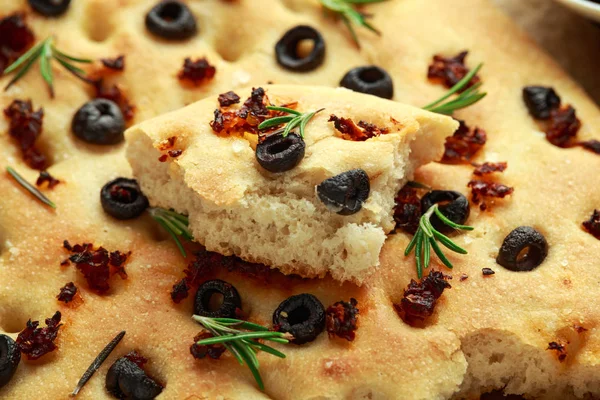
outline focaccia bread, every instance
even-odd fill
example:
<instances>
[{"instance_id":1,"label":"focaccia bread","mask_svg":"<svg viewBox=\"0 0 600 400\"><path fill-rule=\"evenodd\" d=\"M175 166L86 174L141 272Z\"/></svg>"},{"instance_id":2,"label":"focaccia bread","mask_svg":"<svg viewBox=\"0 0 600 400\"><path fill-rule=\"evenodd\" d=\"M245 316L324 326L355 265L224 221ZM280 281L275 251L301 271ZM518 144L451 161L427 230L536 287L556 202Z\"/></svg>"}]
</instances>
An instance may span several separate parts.
<instances>
[{"instance_id":1,"label":"focaccia bread","mask_svg":"<svg viewBox=\"0 0 600 400\"><path fill-rule=\"evenodd\" d=\"M396 192L412 177L416 167L441 158L444 140L456 130L458 124L449 117L343 89L332 89L304 86L265 86L268 99L272 104L297 103L297 111L305 113L325 108L306 125L304 138L305 154L297 166L286 172L269 172L256 161L257 134L216 133L211 127L214 109L218 106L217 97L211 97L177 111L144 122L129 129L126 136L128 144L127 155L134 174L152 205L174 210L188 216L193 237L209 250L227 255L234 254L244 259L277 268L286 274L295 273L305 277L322 277L329 272L335 279L361 282L379 263L379 254L386 236L395 226L392 214ZM316 189L324 180L359 169L364 171L370 182L366 198L359 210L338 210L320 200ZM387 133L361 141L345 139L328 119L330 115L340 115L348 119L373 124ZM168 149L182 152L176 158L168 157L166 146L170 141L174 144ZM238 92L251 94L248 87Z\"/></svg>"}]
</instances>

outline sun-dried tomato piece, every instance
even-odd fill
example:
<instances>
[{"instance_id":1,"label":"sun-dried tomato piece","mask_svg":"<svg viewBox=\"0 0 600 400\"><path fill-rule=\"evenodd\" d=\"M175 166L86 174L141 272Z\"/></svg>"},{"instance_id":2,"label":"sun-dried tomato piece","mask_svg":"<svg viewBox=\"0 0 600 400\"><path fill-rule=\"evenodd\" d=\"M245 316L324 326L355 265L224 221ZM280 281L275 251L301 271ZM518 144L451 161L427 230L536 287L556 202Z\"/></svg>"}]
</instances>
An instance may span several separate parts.
<instances>
[{"instance_id":1,"label":"sun-dried tomato piece","mask_svg":"<svg viewBox=\"0 0 600 400\"><path fill-rule=\"evenodd\" d=\"M194 62L190 57L184 59L183 67L178 74L178 79L182 81L189 81L196 85L210 80L216 75L216 68L208 63L208 61L205 57L196 59Z\"/></svg>"},{"instance_id":2,"label":"sun-dried tomato piece","mask_svg":"<svg viewBox=\"0 0 600 400\"><path fill-rule=\"evenodd\" d=\"M61 182L61 181L55 178L48 172L44 170L40 172L39 176L36 181L36 186L41 186L45 183L47 182L47 188L52 189Z\"/></svg>"},{"instance_id":3,"label":"sun-dried tomato piece","mask_svg":"<svg viewBox=\"0 0 600 400\"><path fill-rule=\"evenodd\" d=\"M506 170L507 166L507 162L499 162L495 163L489 162L484 162L484 163L476 167L473 173L474 175L481 176L492 173L497 172L502 172Z\"/></svg>"},{"instance_id":4,"label":"sun-dried tomato piece","mask_svg":"<svg viewBox=\"0 0 600 400\"><path fill-rule=\"evenodd\" d=\"M179 303L183 300L188 297L190 288L185 277L178 282L175 285L174 283L171 293L172 302Z\"/></svg>"},{"instance_id":5,"label":"sun-dried tomato piece","mask_svg":"<svg viewBox=\"0 0 600 400\"><path fill-rule=\"evenodd\" d=\"M202 359L207 356L212 359L219 359L226 349L222 344L200 345L197 344L198 341L212 337L214 336L207 332L201 332L194 337L194 343L190 347L190 352L194 358L198 359Z\"/></svg>"},{"instance_id":6,"label":"sun-dried tomato piece","mask_svg":"<svg viewBox=\"0 0 600 400\"><path fill-rule=\"evenodd\" d=\"M559 361L562 362L566 359L567 355L566 347L563 345L557 342L549 342L547 350L552 350L557 352L557 356Z\"/></svg>"},{"instance_id":7,"label":"sun-dried tomato piece","mask_svg":"<svg viewBox=\"0 0 600 400\"><path fill-rule=\"evenodd\" d=\"M45 322L47 326L44 328L38 328L40 322L28 320L25 330L20 332L16 340L17 345L21 353L25 354L29 360L35 360L50 352L54 351L57 347L54 342L57 338L59 329L63 324L60 324L61 318L61 314L58 310L51 318L47 318Z\"/></svg>"},{"instance_id":8,"label":"sun-dried tomato piece","mask_svg":"<svg viewBox=\"0 0 600 400\"><path fill-rule=\"evenodd\" d=\"M42 170L46 168L47 164L47 159L35 146L36 141L42 132L42 126L44 114L42 107L34 112L31 100L24 101L22 100L15 100L4 110L4 114L9 120L9 134L18 144L23 158L27 165L34 169Z\"/></svg>"},{"instance_id":9,"label":"sun-dried tomato piece","mask_svg":"<svg viewBox=\"0 0 600 400\"><path fill-rule=\"evenodd\" d=\"M421 202L417 195L417 191L413 188L407 185L405 185L398 193L395 198L394 219L396 223L396 229L401 229L408 233L414 234L418 229L421 216Z\"/></svg>"},{"instance_id":10,"label":"sun-dried tomato piece","mask_svg":"<svg viewBox=\"0 0 600 400\"><path fill-rule=\"evenodd\" d=\"M328 122L334 122L335 129L341 133L341 137L346 140L359 141L363 141L384 134L388 133L388 129L378 127L374 124L361 120L357 126L351 119L342 117L340 118L333 114L331 114Z\"/></svg>"},{"instance_id":11,"label":"sun-dried tomato piece","mask_svg":"<svg viewBox=\"0 0 600 400\"><path fill-rule=\"evenodd\" d=\"M263 88L253 88L250 97L245 101L240 109L230 111L218 109L214 110L214 118L210 125L214 132L228 134L241 134L244 132L259 133L257 127L265 119L283 114L276 111L270 111L265 107L270 104L265 92ZM284 105L288 108L292 105Z\"/></svg>"},{"instance_id":12,"label":"sun-dried tomato piece","mask_svg":"<svg viewBox=\"0 0 600 400\"><path fill-rule=\"evenodd\" d=\"M600 239L600 210L595 209L592 214L589 220L583 222L582 224L585 230L591 234L598 239Z\"/></svg>"},{"instance_id":13,"label":"sun-dried tomato piece","mask_svg":"<svg viewBox=\"0 0 600 400\"><path fill-rule=\"evenodd\" d=\"M123 116L127 121L131 120L134 116L135 106L130 103L128 98L123 93L119 86L113 85L109 87L105 86L102 79L96 79L93 83L95 90L95 98L102 98L110 100L114 102L118 105L122 112Z\"/></svg>"},{"instance_id":14,"label":"sun-dried tomato piece","mask_svg":"<svg viewBox=\"0 0 600 400\"><path fill-rule=\"evenodd\" d=\"M112 275L118 274L122 279L126 279L127 275L124 269L124 265L131 252L123 253L116 251L110 253L102 247L95 249L92 243L77 244L72 247L68 241L64 241L63 247L72 253L68 260L75 264L76 268L84 274L90 288L101 294L105 293L110 289L109 280Z\"/></svg>"},{"instance_id":15,"label":"sun-dried tomato piece","mask_svg":"<svg viewBox=\"0 0 600 400\"><path fill-rule=\"evenodd\" d=\"M514 192L514 188L505 185L500 183L494 182L489 182L481 180L472 180L466 185L471 188L472 194L472 201L476 204L483 203L479 206L484 211L487 207L485 202L482 203L483 198L487 197L498 198L503 198L510 195Z\"/></svg>"},{"instance_id":16,"label":"sun-dried tomato piece","mask_svg":"<svg viewBox=\"0 0 600 400\"><path fill-rule=\"evenodd\" d=\"M78 289L77 288L72 281L63 286L60 290L60 292L57 297L58 301L62 302L67 303L71 302L76 294Z\"/></svg>"},{"instance_id":17,"label":"sun-dried tomato piece","mask_svg":"<svg viewBox=\"0 0 600 400\"><path fill-rule=\"evenodd\" d=\"M444 57L440 55L434 55L432 64L428 67L428 79L439 82L450 88L456 84L469 73L469 69L465 64L465 59L468 54L468 51L464 51L453 57ZM463 90L481 81L477 75L472 78L468 84Z\"/></svg>"},{"instance_id":18,"label":"sun-dried tomato piece","mask_svg":"<svg viewBox=\"0 0 600 400\"><path fill-rule=\"evenodd\" d=\"M383 134L387 134L389 132L388 128L384 127L383 128L379 127L372 123L367 122L363 120L360 120L357 125L365 131L365 133L366 133L372 137L378 136Z\"/></svg>"},{"instance_id":19,"label":"sun-dried tomato piece","mask_svg":"<svg viewBox=\"0 0 600 400\"><path fill-rule=\"evenodd\" d=\"M472 158L485 144L487 140L487 135L485 131L477 127L474 130L469 128L464 121L459 120L459 128L454 132L453 136L447 137L445 141L445 151L442 160L443 163L454 163L469 162Z\"/></svg>"},{"instance_id":20,"label":"sun-dried tomato piece","mask_svg":"<svg viewBox=\"0 0 600 400\"><path fill-rule=\"evenodd\" d=\"M22 13L16 13L0 19L0 71L4 71L8 66L33 45L35 38L33 33L25 22L25 15Z\"/></svg>"},{"instance_id":21,"label":"sun-dried tomato piece","mask_svg":"<svg viewBox=\"0 0 600 400\"><path fill-rule=\"evenodd\" d=\"M251 96L244 102L243 107L249 111L256 119L261 117L265 118L269 116L269 111L266 107L269 103L265 91L262 87L252 88Z\"/></svg>"},{"instance_id":22,"label":"sun-dried tomato piece","mask_svg":"<svg viewBox=\"0 0 600 400\"><path fill-rule=\"evenodd\" d=\"M177 136L171 136L165 140L164 139L158 147L158 150L163 151L167 150L172 149L177 140Z\"/></svg>"},{"instance_id":23,"label":"sun-dried tomato piece","mask_svg":"<svg viewBox=\"0 0 600 400\"><path fill-rule=\"evenodd\" d=\"M327 308L326 313L326 326L329 337L335 336L336 335L349 341L353 341L355 338L355 332L357 328L359 309L356 307L358 303L356 299L352 298L351 297L350 302L340 301L335 303Z\"/></svg>"},{"instance_id":24,"label":"sun-dried tomato piece","mask_svg":"<svg viewBox=\"0 0 600 400\"><path fill-rule=\"evenodd\" d=\"M139 368L143 368L143 367L148 361L148 359L141 355L141 354L134 350L130 352L123 356L125 358L137 365Z\"/></svg>"},{"instance_id":25,"label":"sun-dried tomato piece","mask_svg":"<svg viewBox=\"0 0 600 400\"><path fill-rule=\"evenodd\" d=\"M598 140L593 140L595 139L587 141L581 142L579 144L586 149L591 151L597 154L600 154L600 141Z\"/></svg>"},{"instance_id":26,"label":"sun-dried tomato piece","mask_svg":"<svg viewBox=\"0 0 600 400\"><path fill-rule=\"evenodd\" d=\"M114 58L101 58L100 60L101 62L106 68L117 71L120 71L124 70L125 66L125 56L123 55L119 55L118 57Z\"/></svg>"},{"instance_id":27,"label":"sun-dried tomato piece","mask_svg":"<svg viewBox=\"0 0 600 400\"><path fill-rule=\"evenodd\" d=\"M557 109L551 110L550 117L545 133L548 141L558 147L571 147L573 144L573 140L576 136L581 126L581 121L577 118L575 109L569 105Z\"/></svg>"},{"instance_id":28,"label":"sun-dried tomato piece","mask_svg":"<svg viewBox=\"0 0 600 400\"><path fill-rule=\"evenodd\" d=\"M484 267L486 268L482 268L482 275L487 276L494 275L495 273L495 271L490 268Z\"/></svg>"},{"instance_id":29,"label":"sun-dried tomato piece","mask_svg":"<svg viewBox=\"0 0 600 400\"><path fill-rule=\"evenodd\" d=\"M167 152L170 157L172 158L176 158L178 157L182 154L183 150L177 149L179 150L170 150Z\"/></svg>"},{"instance_id":30,"label":"sun-dried tomato piece","mask_svg":"<svg viewBox=\"0 0 600 400\"><path fill-rule=\"evenodd\" d=\"M236 93L232 91L228 91L228 92L220 94L218 97L218 100L220 107L227 107L231 105L236 104L240 102L240 98Z\"/></svg>"},{"instance_id":31,"label":"sun-dried tomato piece","mask_svg":"<svg viewBox=\"0 0 600 400\"><path fill-rule=\"evenodd\" d=\"M437 301L442 294L444 290L452 286L446 281L452 277L446 275L439 271L431 270L429 274L419 282L412 280L405 291L402 299L400 305L394 304L396 310L404 315L404 320L409 323L415 320L423 320L433 314L435 307Z\"/></svg>"}]
</instances>

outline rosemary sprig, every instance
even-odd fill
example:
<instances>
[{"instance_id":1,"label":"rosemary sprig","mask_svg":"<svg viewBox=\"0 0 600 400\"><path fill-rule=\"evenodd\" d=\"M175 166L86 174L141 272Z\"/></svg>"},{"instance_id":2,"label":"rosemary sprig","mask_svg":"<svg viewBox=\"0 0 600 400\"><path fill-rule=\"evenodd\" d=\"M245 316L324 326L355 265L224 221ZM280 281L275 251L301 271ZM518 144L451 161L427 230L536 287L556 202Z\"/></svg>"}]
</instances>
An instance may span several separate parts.
<instances>
[{"instance_id":1,"label":"rosemary sprig","mask_svg":"<svg viewBox=\"0 0 600 400\"><path fill-rule=\"evenodd\" d=\"M352 39L358 48L360 48L358 37L354 29L353 24L364 27L379 35L381 34L379 30L369 23L366 19L369 15L360 12L354 8L355 5L359 5L383 2L388 0L320 0L320 2L324 8L339 15L351 34Z\"/></svg>"},{"instance_id":2,"label":"rosemary sprig","mask_svg":"<svg viewBox=\"0 0 600 400\"><path fill-rule=\"evenodd\" d=\"M433 204L420 219L419 227L406 249L404 254L407 256L415 249L416 266L419 279L423 277L423 269L429 267L431 247L442 263L452 270L453 266L443 253L437 242L438 241L452 251L461 254L467 254L466 250L454 243L451 239L435 229L432 225L430 221L431 216L435 213L438 218L445 224L454 229L467 230L469 231L474 229L473 227L464 225L457 224L447 218L439 209L437 204Z\"/></svg>"},{"instance_id":3,"label":"rosemary sprig","mask_svg":"<svg viewBox=\"0 0 600 400\"><path fill-rule=\"evenodd\" d=\"M25 189L29 192L37 199L44 204L48 205L50 207L55 209L56 207L55 203L53 202L47 197L42 193L34 186L27 181L15 170L12 167L8 166L6 168L7 171L15 180L18 183Z\"/></svg>"},{"instance_id":4,"label":"rosemary sprig","mask_svg":"<svg viewBox=\"0 0 600 400\"><path fill-rule=\"evenodd\" d=\"M286 358L285 354L263 343L258 342L258 338L279 343L287 343L294 338L291 334L287 333L269 331L269 329L260 325L241 320L228 318L211 318L194 315L193 319L202 325L204 329L213 335L213 337L201 340L196 343L199 345L222 344L226 349L232 353L241 365L246 364L251 371L260 389L264 391L264 385L259 370L259 362L256 354L260 350L280 358Z\"/></svg>"},{"instance_id":5,"label":"rosemary sprig","mask_svg":"<svg viewBox=\"0 0 600 400\"><path fill-rule=\"evenodd\" d=\"M187 257L187 254L178 236L190 241L194 239L188 227L189 223L188 217L180 214L174 211L158 207L148 209L150 214L169 234L172 237L183 257Z\"/></svg>"},{"instance_id":6,"label":"rosemary sprig","mask_svg":"<svg viewBox=\"0 0 600 400\"><path fill-rule=\"evenodd\" d=\"M68 397L75 397L83 387L91 378L98 369L119 343L127 332L121 331L115 338L110 341L98 355L82 376L74 390Z\"/></svg>"},{"instance_id":7,"label":"rosemary sprig","mask_svg":"<svg viewBox=\"0 0 600 400\"><path fill-rule=\"evenodd\" d=\"M301 137L304 137L305 128L307 123L318 113L325 109L323 108L312 112L302 113L291 108L275 106L267 106L267 110L284 112L292 115L279 116L268 119L260 123L257 129L262 130L283 124L287 124L282 132L282 136L286 137L294 128L299 127L299 132Z\"/></svg>"},{"instance_id":8,"label":"rosemary sprig","mask_svg":"<svg viewBox=\"0 0 600 400\"><path fill-rule=\"evenodd\" d=\"M483 64L482 63L472 70L449 90L449 91L440 98L433 102L423 107L425 110L446 115L452 115L454 111L467 107L483 99L487 95L486 91L482 93L478 90L482 87L482 82L479 82L465 90L452 100L446 101L454 94L464 89L478 72L482 68Z\"/></svg>"},{"instance_id":9,"label":"rosemary sprig","mask_svg":"<svg viewBox=\"0 0 600 400\"><path fill-rule=\"evenodd\" d=\"M91 59L78 58L66 54L57 49L54 44L54 38L51 36L35 45L29 50L15 61L3 71L3 76L15 72L14 76L5 87L5 91L9 88L28 72L38 58L40 61L40 71L49 88L51 97L54 97L53 76L51 61L53 58L57 61L66 69L78 78L88 83L92 83L89 79L85 77L85 71L72 63L92 63Z\"/></svg>"}]
</instances>

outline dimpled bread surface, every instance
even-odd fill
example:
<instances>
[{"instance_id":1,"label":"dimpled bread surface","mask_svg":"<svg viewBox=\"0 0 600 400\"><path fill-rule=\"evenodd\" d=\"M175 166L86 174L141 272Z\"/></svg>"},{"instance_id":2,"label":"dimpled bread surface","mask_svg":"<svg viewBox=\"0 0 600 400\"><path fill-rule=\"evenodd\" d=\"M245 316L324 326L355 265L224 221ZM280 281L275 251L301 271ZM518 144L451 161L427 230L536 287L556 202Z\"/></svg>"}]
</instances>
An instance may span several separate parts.
<instances>
[{"instance_id":1,"label":"dimpled bread surface","mask_svg":"<svg viewBox=\"0 0 600 400\"><path fill-rule=\"evenodd\" d=\"M133 175L125 157L125 144L107 147L91 146L76 139L69 130L73 113L93 95L90 89L60 68L54 68L57 97L51 100L37 71L33 71L0 97L0 106L5 107L14 99L32 99L34 107L44 107L44 130L37 142L51 160L50 173L65 182L46 194L58 205L55 212L41 206L6 175L0 182L0 331L15 337L29 318L42 321L60 309L64 323L58 338L58 350L33 363L23 360L11 382L0 390L0 399L65 398L102 347L121 330L128 331L124 339L78 396L83 399L110 398L103 385L107 370L118 357L135 348L148 358L147 372L166 386L159 399L425 399L474 398L495 388L537 399L593 398L600 396L599 281L600 241L581 229L581 224L600 203L600 157L580 149L558 149L547 142L521 102L521 88L532 83L553 86L565 102L574 106L583 124L579 138L599 140L600 112L577 85L507 19L485 0L393 0L367 7L383 34L380 38L359 28L361 51L352 46L343 24L324 16L316 1L188 1L199 23L200 33L187 42L171 43L150 36L144 26L144 16L155 1L85 0L73 1L68 12L60 19L46 19L29 12L27 21L39 39L54 33L59 48L67 53L95 58L126 54L126 71L113 75L136 107L134 124L184 106L210 95L268 83L336 86L345 72L358 65L375 64L387 70L394 79L396 102L421 106L440 96L445 89L426 80L427 67L433 54L453 55L468 48L468 66L485 63L481 74L488 97L454 116L488 131L488 141L474 161L508 161L508 170L497 179L515 188L514 194L485 212L472 205L469 222L476 230L453 238L470 252L464 256L448 255L454 264L452 288L444 292L433 315L422 328L410 327L397 316L392 304L399 301L410 278L416 278L414 258L402 256L410 236L402 233L390 236L383 247L379 269L360 286L331 279L296 280L274 273L269 284L235 272L217 271L215 276L236 286L250 321L269 325L274 308L292 294L311 292L326 305L356 297L360 310L360 326L354 343L321 335L313 342L302 346L275 346L286 353L287 359L258 354L266 390L259 391L249 370L227 354L219 360L193 360L188 349L200 327L191 320L193 296L176 306L169 297L172 285L182 278L186 263L165 233L146 215L131 221L117 221L104 214L98 200L100 188L111 178ZM91 292L75 268L58 265L67 255L61 244L65 238L72 243L92 242L111 250L132 251L125 282L113 277L110 292L102 297ZM310 73L293 73L277 67L273 47L286 30L301 23L317 27L328 45L324 64ZM503 238L519 225L531 225L544 234L549 244L549 254L541 266L529 273L508 272L494 262ZM438 189L449 189L467 193L473 167L430 164L417 171L415 179ZM218 70L213 81L196 87L181 86L176 77L184 58L205 56ZM26 167L8 135L7 119L0 119L0 167L13 166L31 182L38 174ZM60 287L73 280L79 288L85 303L74 309L56 301ZM25 0L0 2L0 15L27 9ZM547 345L554 341L567 342L567 358L561 363ZM481 268L494 268L496 275L482 277ZM574 324L587 330L577 334ZM433 259L432 268L444 268Z\"/></svg>"}]
</instances>

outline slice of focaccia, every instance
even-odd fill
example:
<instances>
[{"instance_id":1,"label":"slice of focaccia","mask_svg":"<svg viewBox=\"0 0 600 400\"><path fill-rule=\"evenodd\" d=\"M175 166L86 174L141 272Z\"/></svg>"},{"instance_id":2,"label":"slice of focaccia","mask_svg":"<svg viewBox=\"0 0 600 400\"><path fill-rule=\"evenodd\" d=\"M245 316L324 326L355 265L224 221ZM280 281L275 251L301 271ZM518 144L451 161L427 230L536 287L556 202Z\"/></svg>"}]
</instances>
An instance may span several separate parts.
<instances>
[{"instance_id":1,"label":"slice of focaccia","mask_svg":"<svg viewBox=\"0 0 600 400\"><path fill-rule=\"evenodd\" d=\"M220 96L220 104L214 96L179 110L144 122L129 129L127 155L135 176L153 206L168 208L189 216L190 228L195 239L210 250L275 267L288 274L293 273L308 277L323 276L329 272L335 279L361 282L379 263L378 257L386 236L394 227L392 212L395 194L411 177L416 168L442 156L444 138L452 134L458 125L453 119L394 102L341 89L275 85L237 91L240 96L252 94L247 101L238 101L232 93ZM267 105L285 105L301 115L323 109L306 122L301 140L299 126L283 139L284 123L265 132L257 129L257 123L271 118L294 115L280 110L266 110Z\"/></svg>"}]
</instances>

